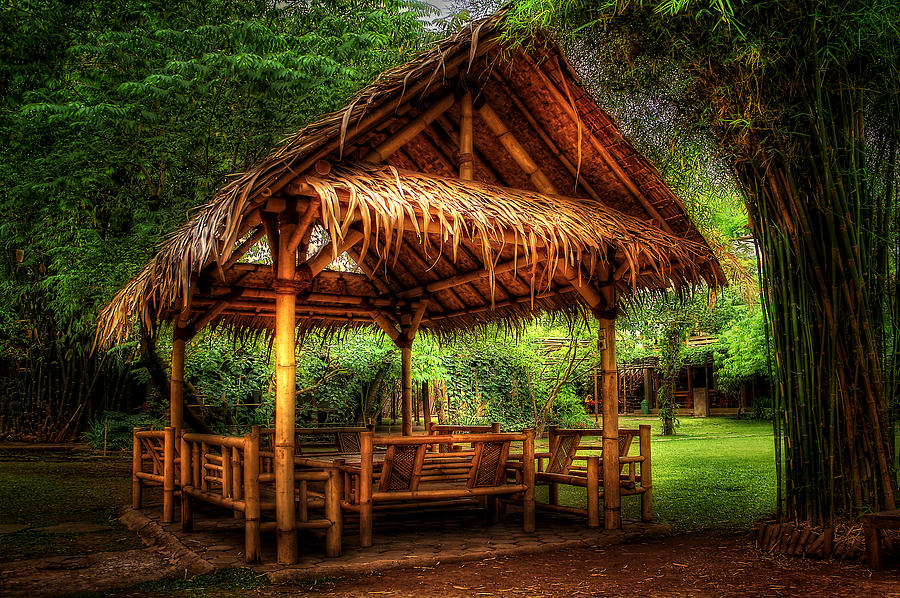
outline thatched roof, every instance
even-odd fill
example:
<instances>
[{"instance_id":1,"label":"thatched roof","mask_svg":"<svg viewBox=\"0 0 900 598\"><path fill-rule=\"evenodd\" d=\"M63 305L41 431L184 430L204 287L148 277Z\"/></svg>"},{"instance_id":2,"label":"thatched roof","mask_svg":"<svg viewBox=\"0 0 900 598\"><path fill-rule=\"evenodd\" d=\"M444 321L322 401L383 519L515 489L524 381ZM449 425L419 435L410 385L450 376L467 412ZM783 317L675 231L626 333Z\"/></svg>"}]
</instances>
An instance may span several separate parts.
<instances>
[{"instance_id":1,"label":"thatched roof","mask_svg":"<svg viewBox=\"0 0 900 598\"><path fill-rule=\"evenodd\" d=\"M420 328L437 332L511 318L517 321L547 310L577 311L581 300L596 312L615 308L597 303L613 287L625 293L639 286L657 290L701 283L720 284L724 279L714 256L656 170L634 150L605 113L588 96L557 45L543 38L530 50L503 48L498 14L445 39L414 61L389 71L358 94L348 106L305 127L258 165L226 186L165 242L156 256L114 298L101 314L97 339L106 344L126 336L136 316L149 328L180 315L188 323L271 328L274 275L271 265L242 263L237 259L262 236L277 240L276 213L299 212L299 220L328 230L333 253L344 242L362 272L314 272L300 292L297 311L302 327L371 324L373 311L395 324L397 311L409 310L411 302L428 299ZM475 98L473 180L460 180L460 89L470 89ZM378 150L398 137L405 140L377 165ZM319 257L319 268L330 260Z\"/></svg>"}]
</instances>

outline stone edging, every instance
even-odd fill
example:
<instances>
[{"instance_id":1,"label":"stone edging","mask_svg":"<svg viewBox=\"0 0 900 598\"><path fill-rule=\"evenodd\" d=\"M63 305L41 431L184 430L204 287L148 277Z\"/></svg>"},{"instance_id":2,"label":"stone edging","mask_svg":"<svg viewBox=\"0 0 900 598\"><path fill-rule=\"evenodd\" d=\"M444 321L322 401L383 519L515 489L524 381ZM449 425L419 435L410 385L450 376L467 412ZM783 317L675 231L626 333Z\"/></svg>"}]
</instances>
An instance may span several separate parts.
<instances>
[{"instance_id":1,"label":"stone edging","mask_svg":"<svg viewBox=\"0 0 900 598\"><path fill-rule=\"evenodd\" d=\"M151 546L167 556L189 575L199 575L213 572L217 568L208 561L186 546L174 535L139 511L129 507L125 507L120 510L118 521L126 528L137 533L145 545Z\"/></svg>"}]
</instances>

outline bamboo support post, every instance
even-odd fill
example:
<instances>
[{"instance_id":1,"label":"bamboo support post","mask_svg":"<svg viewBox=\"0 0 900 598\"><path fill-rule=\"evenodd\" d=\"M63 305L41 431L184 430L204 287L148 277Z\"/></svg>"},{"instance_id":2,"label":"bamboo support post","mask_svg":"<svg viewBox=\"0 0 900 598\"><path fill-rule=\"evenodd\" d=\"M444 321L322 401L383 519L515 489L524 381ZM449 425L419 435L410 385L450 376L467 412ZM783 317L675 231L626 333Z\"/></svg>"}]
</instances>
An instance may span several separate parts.
<instances>
[{"instance_id":1,"label":"bamboo support post","mask_svg":"<svg viewBox=\"0 0 900 598\"><path fill-rule=\"evenodd\" d=\"M360 471L358 492L359 496L359 523L360 543L361 547L368 547L372 545L373 505L372 501L373 483L373 432L362 432L360 436Z\"/></svg>"},{"instance_id":2,"label":"bamboo support post","mask_svg":"<svg viewBox=\"0 0 900 598\"><path fill-rule=\"evenodd\" d=\"M639 432L640 454L643 459L640 465L640 479L643 492L641 496L641 519L646 522L652 521L653 516L652 495L652 471L651 448L651 425L644 424L639 426Z\"/></svg>"},{"instance_id":3,"label":"bamboo support post","mask_svg":"<svg viewBox=\"0 0 900 598\"><path fill-rule=\"evenodd\" d=\"M176 436L180 437L180 433L183 426L184 392L184 377L185 355L186 337L184 328L178 325L184 322L184 317L179 317L173 333L170 380L170 426L176 430Z\"/></svg>"},{"instance_id":4,"label":"bamboo support post","mask_svg":"<svg viewBox=\"0 0 900 598\"><path fill-rule=\"evenodd\" d=\"M237 450L231 450L232 456L231 463L233 487L233 496L235 500L243 500L243 482L244 478L243 467L241 457L241 451ZM242 511L234 510L234 518L239 519L245 517Z\"/></svg>"},{"instance_id":5,"label":"bamboo support post","mask_svg":"<svg viewBox=\"0 0 900 598\"><path fill-rule=\"evenodd\" d=\"M132 464L132 509L142 509L142 482L138 475L142 470L142 454L141 441L136 434L142 429L135 427L133 431Z\"/></svg>"},{"instance_id":6,"label":"bamboo support post","mask_svg":"<svg viewBox=\"0 0 900 598\"><path fill-rule=\"evenodd\" d=\"M527 429L522 432L526 435L523 444L523 482L525 489L523 496L523 530L526 532L534 532L535 528L535 466L534 433L534 429Z\"/></svg>"},{"instance_id":7,"label":"bamboo support post","mask_svg":"<svg viewBox=\"0 0 900 598\"><path fill-rule=\"evenodd\" d=\"M193 528L193 518L192 499L188 492L184 489L190 486L193 480L192 466L193 464L193 456L190 443L183 437L184 432L182 432L181 443L180 478L181 488L181 514L182 530L189 533Z\"/></svg>"},{"instance_id":8,"label":"bamboo support post","mask_svg":"<svg viewBox=\"0 0 900 598\"><path fill-rule=\"evenodd\" d=\"M299 290L298 284L293 281L296 270L296 254L288 251L287 242L294 230L294 225L282 220L279 232L278 258L276 262L275 300L276 396L274 451L275 496L277 531L277 560L279 564L295 564L298 560L298 552L296 523L294 465L295 439L296 367L295 329L296 325L296 295ZM251 464L245 462L245 476L247 469Z\"/></svg>"},{"instance_id":9,"label":"bamboo support post","mask_svg":"<svg viewBox=\"0 0 900 598\"><path fill-rule=\"evenodd\" d=\"M412 359L411 344L401 347L401 407L402 429L402 435L407 436L412 435Z\"/></svg>"},{"instance_id":10,"label":"bamboo support post","mask_svg":"<svg viewBox=\"0 0 900 598\"><path fill-rule=\"evenodd\" d=\"M175 519L175 450L176 428L169 426L164 429L164 459L163 482L163 523L172 523Z\"/></svg>"},{"instance_id":11,"label":"bamboo support post","mask_svg":"<svg viewBox=\"0 0 900 598\"><path fill-rule=\"evenodd\" d=\"M615 338L615 319L602 318L600 322L600 330L605 333L606 345L602 352L601 362L602 373L603 413L603 474L604 496L604 524L606 529L620 529L621 525L619 477L620 473L618 437L618 392Z\"/></svg>"},{"instance_id":12,"label":"bamboo support post","mask_svg":"<svg viewBox=\"0 0 900 598\"><path fill-rule=\"evenodd\" d=\"M586 474L587 482L587 506L588 522L587 524L589 528L598 528L600 525L600 510L599 506L600 492L600 458L596 455L592 455L587 458L587 470Z\"/></svg>"},{"instance_id":13,"label":"bamboo support post","mask_svg":"<svg viewBox=\"0 0 900 598\"><path fill-rule=\"evenodd\" d=\"M430 427L431 421L431 413L432 403L430 395L430 385L429 381L423 381L421 388L422 399L423 417L423 424L426 430Z\"/></svg>"},{"instance_id":14,"label":"bamboo support post","mask_svg":"<svg viewBox=\"0 0 900 598\"><path fill-rule=\"evenodd\" d=\"M245 560L249 563L259 562L261 549L260 534L260 510L261 512L259 489L259 427L253 427L251 433L244 436L244 480L245 510L244 508L245 526Z\"/></svg>"},{"instance_id":15,"label":"bamboo support post","mask_svg":"<svg viewBox=\"0 0 900 598\"><path fill-rule=\"evenodd\" d=\"M326 531L326 557L341 557L342 549L341 541L343 530L343 521L340 501L343 494L343 475L338 468L345 463L342 459L335 462L336 467L328 469L328 478L325 488L325 518L331 522L331 526Z\"/></svg>"}]
</instances>

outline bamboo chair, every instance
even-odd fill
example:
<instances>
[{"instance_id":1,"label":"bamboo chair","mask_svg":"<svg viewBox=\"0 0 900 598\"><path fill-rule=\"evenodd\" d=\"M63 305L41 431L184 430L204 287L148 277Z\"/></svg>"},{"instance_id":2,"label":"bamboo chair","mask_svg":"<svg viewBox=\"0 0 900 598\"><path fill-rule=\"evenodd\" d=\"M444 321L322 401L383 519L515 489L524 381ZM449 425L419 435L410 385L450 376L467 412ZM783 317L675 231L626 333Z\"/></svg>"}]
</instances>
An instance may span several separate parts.
<instances>
[{"instance_id":1,"label":"bamboo chair","mask_svg":"<svg viewBox=\"0 0 900 598\"><path fill-rule=\"evenodd\" d=\"M535 485L549 485L549 503L536 503L536 507L541 510L586 516L589 527L600 526L600 501L603 497L602 456L584 454L589 450L602 450L602 446L582 444L584 437L602 437L602 429L562 429L550 427L549 453L538 454L538 466L535 475ZM619 483L621 495L641 495L641 520L652 520L652 497L650 443L650 427L645 425L638 430L619 429L618 446L622 470ZM561 485L584 487L588 491L587 509L559 504L559 490ZM640 451L638 456L628 456L635 438L639 439ZM546 469L542 464L546 458ZM585 465L574 463L584 461Z\"/></svg>"}]
</instances>

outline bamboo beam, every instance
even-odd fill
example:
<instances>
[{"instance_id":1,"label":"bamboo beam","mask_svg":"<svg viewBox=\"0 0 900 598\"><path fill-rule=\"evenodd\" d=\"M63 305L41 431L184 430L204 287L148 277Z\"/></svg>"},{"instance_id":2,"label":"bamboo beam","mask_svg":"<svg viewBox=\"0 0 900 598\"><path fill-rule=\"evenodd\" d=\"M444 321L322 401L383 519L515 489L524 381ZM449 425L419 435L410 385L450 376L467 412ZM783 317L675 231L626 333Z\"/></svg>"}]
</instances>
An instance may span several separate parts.
<instances>
[{"instance_id":1,"label":"bamboo beam","mask_svg":"<svg viewBox=\"0 0 900 598\"><path fill-rule=\"evenodd\" d=\"M572 105L549 77L532 59L526 52L521 50L520 54L542 80L544 86L554 98L556 102L582 130L589 141L604 162L616 176L626 187L628 191L647 211L651 217L659 223L661 228L672 234L675 234L668 223L638 188L616 159L612 157L608 150L585 124Z\"/></svg>"},{"instance_id":2,"label":"bamboo beam","mask_svg":"<svg viewBox=\"0 0 900 598\"><path fill-rule=\"evenodd\" d=\"M589 182L580 176L579 168L570 161L563 151L559 148L546 131L538 122L525 104L516 94L512 92L512 88L498 69L493 69L490 74L508 91L508 96L547 148L563 165L575 179L575 189L579 185L585 190L590 197L599 203L607 205Z\"/></svg>"},{"instance_id":3,"label":"bamboo beam","mask_svg":"<svg viewBox=\"0 0 900 598\"><path fill-rule=\"evenodd\" d=\"M467 89L460 99L460 117L459 168L459 178L463 180L473 180L474 167L473 120L473 104L471 91Z\"/></svg>"},{"instance_id":4,"label":"bamboo beam","mask_svg":"<svg viewBox=\"0 0 900 598\"><path fill-rule=\"evenodd\" d=\"M461 310L454 312L447 312L435 314L430 314L426 321L430 322L475 314L529 302L532 300L530 294L525 296L515 297L508 300L495 303L494 306L489 305ZM572 286L565 286L536 295L534 299L540 299L572 293L577 290Z\"/></svg>"},{"instance_id":5,"label":"bamboo beam","mask_svg":"<svg viewBox=\"0 0 900 598\"><path fill-rule=\"evenodd\" d=\"M379 278L374 270L366 264L359 251L355 250L353 247L347 250L348 254L354 261L377 289L383 294L388 295L392 295L392 292L388 286Z\"/></svg>"},{"instance_id":6,"label":"bamboo beam","mask_svg":"<svg viewBox=\"0 0 900 598\"><path fill-rule=\"evenodd\" d=\"M287 243L287 253L295 253L308 232L310 226L315 218L319 213L321 202L320 197L315 197L306 204L306 208L298 225L295 229ZM325 171L319 174L327 174L330 169L330 165L328 170L320 169Z\"/></svg>"},{"instance_id":7,"label":"bamboo beam","mask_svg":"<svg viewBox=\"0 0 900 598\"><path fill-rule=\"evenodd\" d=\"M407 289L397 294L398 298L406 299L413 298L458 286L486 278L490 276L490 271L485 268L481 268L457 275L446 279L433 282L426 285ZM536 256L532 255L496 265L493 270L494 275L526 267L541 259L540 255Z\"/></svg>"},{"instance_id":8,"label":"bamboo beam","mask_svg":"<svg viewBox=\"0 0 900 598\"><path fill-rule=\"evenodd\" d=\"M248 239L245 240L241 245L234 249L222 268L226 270L230 268L235 264L254 246L260 241L262 237L266 235L266 230L264 226L259 226Z\"/></svg>"},{"instance_id":9,"label":"bamboo beam","mask_svg":"<svg viewBox=\"0 0 900 598\"><path fill-rule=\"evenodd\" d=\"M573 271L575 267L571 266L563 259L558 261L557 271L561 272L583 299L595 315L604 312L614 309L614 305L609 305L604 297L596 287L590 283L587 277L583 275L580 278L577 271Z\"/></svg>"},{"instance_id":10,"label":"bamboo beam","mask_svg":"<svg viewBox=\"0 0 900 598\"><path fill-rule=\"evenodd\" d=\"M434 102L420 115L409 122L393 135L373 149L365 156L364 160L373 163L382 163L400 148L420 133L436 118L448 110L453 104L455 100L454 95L451 93Z\"/></svg>"},{"instance_id":11,"label":"bamboo beam","mask_svg":"<svg viewBox=\"0 0 900 598\"><path fill-rule=\"evenodd\" d=\"M600 333L605 335L605 346L601 355L603 408L603 440L604 524L606 529L621 529L620 494L620 472L618 434L618 390L616 350L615 319L599 319Z\"/></svg>"},{"instance_id":12,"label":"bamboo beam","mask_svg":"<svg viewBox=\"0 0 900 598\"><path fill-rule=\"evenodd\" d=\"M290 252L286 242L276 246L278 257L277 266L275 310L276 386L276 398L274 452L275 495L277 532L277 559L279 564L295 564L298 560L298 552L294 495L295 410L296 402L296 360L295 335L296 317L295 313L297 287L293 284L296 268L296 254ZM286 240L291 238L295 228L293 224L283 223L279 237Z\"/></svg>"},{"instance_id":13,"label":"bamboo beam","mask_svg":"<svg viewBox=\"0 0 900 598\"><path fill-rule=\"evenodd\" d=\"M417 304L411 320L410 327L406 334L408 340L411 342L415 337L429 302L425 300Z\"/></svg>"},{"instance_id":14,"label":"bamboo beam","mask_svg":"<svg viewBox=\"0 0 900 598\"><path fill-rule=\"evenodd\" d=\"M375 324L380 327L395 344L397 344L401 337L401 333L391 321L382 313L378 311L371 312L371 317Z\"/></svg>"},{"instance_id":15,"label":"bamboo beam","mask_svg":"<svg viewBox=\"0 0 900 598\"><path fill-rule=\"evenodd\" d=\"M486 173L493 179L485 182L499 186L509 186L508 181L499 173L494 169L485 156L481 154L473 145L472 153L473 155L473 161L476 157ZM456 147L461 147L461 142L460 137L449 118L444 114L433 122L440 127L444 133Z\"/></svg>"},{"instance_id":16,"label":"bamboo beam","mask_svg":"<svg viewBox=\"0 0 900 598\"><path fill-rule=\"evenodd\" d=\"M509 130L489 104L485 102L478 111L481 117L513 159L527 175L537 190L543 193L555 195L559 194L553 184L524 147Z\"/></svg>"}]
</instances>

